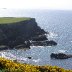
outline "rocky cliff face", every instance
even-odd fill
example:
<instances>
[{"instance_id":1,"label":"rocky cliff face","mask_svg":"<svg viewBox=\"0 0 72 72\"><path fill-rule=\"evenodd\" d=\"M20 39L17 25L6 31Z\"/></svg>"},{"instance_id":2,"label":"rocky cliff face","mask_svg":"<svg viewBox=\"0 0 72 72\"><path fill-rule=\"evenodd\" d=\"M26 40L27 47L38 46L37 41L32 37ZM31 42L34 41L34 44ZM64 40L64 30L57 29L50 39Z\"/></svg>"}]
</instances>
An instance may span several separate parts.
<instances>
[{"instance_id":1,"label":"rocky cliff face","mask_svg":"<svg viewBox=\"0 0 72 72\"><path fill-rule=\"evenodd\" d=\"M31 38L36 36L41 35L47 32L45 32L45 31L38 26L34 18L32 18L32 19L24 21L12 23L8 24L9 23L5 24L0 24L0 45L6 45L12 48L17 45L22 44L27 40L31 40Z\"/></svg>"}]
</instances>

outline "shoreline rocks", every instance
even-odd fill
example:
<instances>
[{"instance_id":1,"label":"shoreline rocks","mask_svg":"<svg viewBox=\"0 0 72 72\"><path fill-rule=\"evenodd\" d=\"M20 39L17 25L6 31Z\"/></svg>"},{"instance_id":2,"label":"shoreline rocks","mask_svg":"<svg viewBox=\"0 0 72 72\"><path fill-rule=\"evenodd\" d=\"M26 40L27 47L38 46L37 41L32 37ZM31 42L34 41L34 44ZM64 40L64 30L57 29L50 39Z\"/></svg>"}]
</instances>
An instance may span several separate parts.
<instances>
[{"instance_id":1,"label":"shoreline rocks","mask_svg":"<svg viewBox=\"0 0 72 72\"><path fill-rule=\"evenodd\" d=\"M9 49L9 47L4 45L1 45L0 47L0 51L7 50Z\"/></svg>"},{"instance_id":2,"label":"shoreline rocks","mask_svg":"<svg viewBox=\"0 0 72 72\"><path fill-rule=\"evenodd\" d=\"M41 41L48 40L45 34L41 35L39 35L35 37L32 37L31 40L34 41Z\"/></svg>"},{"instance_id":3,"label":"shoreline rocks","mask_svg":"<svg viewBox=\"0 0 72 72\"><path fill-rule=\"evenodd\" d=\"M49 56L53 59L53 58L56 59L65 59L72 58L72 55L70 55L62 53L60 53L56 54L58 53L53 53Z\"/></svg>"},{"instance_id":4,"label":"shoreline rocks","mask_svg":"<svg viewBox=\"0 0 72 72\"><path fill-rule=\"evenodd\" d=\"M31 46L54 46L58 44L56 42L52 40L51 41L45 40L47 41L32 41Z\"/></svg>"},{"instance_id":5,"label":"shoreline rocks","mask_svg":"<svg viewBox=\"0 0 72 72\"><path fill-rule=\"evenodd\" d=\"M54 46L58 44L56 42L52 40L48 40L46 36L46 34L42 34L44 35L40 35L36 37L32 37L31 42L31 46Z\"/></svg>"}]
</instances>

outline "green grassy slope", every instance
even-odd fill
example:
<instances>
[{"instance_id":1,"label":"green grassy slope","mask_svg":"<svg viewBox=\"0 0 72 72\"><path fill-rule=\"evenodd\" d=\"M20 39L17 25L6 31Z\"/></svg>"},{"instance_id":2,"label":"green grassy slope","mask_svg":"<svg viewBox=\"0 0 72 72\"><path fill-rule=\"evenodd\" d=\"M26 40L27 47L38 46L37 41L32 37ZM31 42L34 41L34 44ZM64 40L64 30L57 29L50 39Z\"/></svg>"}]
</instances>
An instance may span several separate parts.
<instances>
[{"instance_id":1,"label":"green grassy slope","mask_svg":"<svg viewBox=\"0 0 72 72\"><path fill-rule=\"evenodd\" d=\"M0 17L0 24L12 23L17 22L28 20L32 19L31 18L23 17Z\"/></svg>"}]
</instances>

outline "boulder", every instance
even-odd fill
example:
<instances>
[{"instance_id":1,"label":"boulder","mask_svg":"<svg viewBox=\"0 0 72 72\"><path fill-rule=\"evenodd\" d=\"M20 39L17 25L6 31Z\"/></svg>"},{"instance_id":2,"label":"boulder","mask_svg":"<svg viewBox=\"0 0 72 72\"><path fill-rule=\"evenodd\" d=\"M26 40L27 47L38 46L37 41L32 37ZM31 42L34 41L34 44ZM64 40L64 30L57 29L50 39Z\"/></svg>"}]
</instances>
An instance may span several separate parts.
<instances>
[{"instance_id":1,"label":"boulder","mask_svg":"<svg viewBox=\"0 0 72 72\"><path fill-rule=\"evenodd\" d=\"M72 55L70 55L62 53L57 53L59 54L55 53L57 54L53 53L49 56L52 58L59 59L67 59L72 57Z\"/></svg>"},{"instance_id":2,"label":"boulder","mask_svg":"<svg viewBox=\"0 0 72 72\"><path fill-rule=\"evenodd\" d=\"M28 59L31 59L31 57L28 57Z\"/></svg>"}]
</instances>

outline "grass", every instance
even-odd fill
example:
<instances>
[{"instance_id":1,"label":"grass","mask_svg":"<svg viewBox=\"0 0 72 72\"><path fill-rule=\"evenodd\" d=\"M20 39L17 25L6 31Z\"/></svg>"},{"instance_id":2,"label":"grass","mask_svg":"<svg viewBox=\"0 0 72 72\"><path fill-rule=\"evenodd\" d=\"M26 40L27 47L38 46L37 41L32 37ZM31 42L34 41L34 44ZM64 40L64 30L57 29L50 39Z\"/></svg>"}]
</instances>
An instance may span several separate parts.
<instances>
[{"instance_id":1,"label":"grass","mask_svg":"<svg viewBox=\"0 0 72 72\"><path fill-rule=\"evenodd\" d=\"M4 24L11 23L20 22L21 21L30 20L32 18L22 17L0 17L0 24Z\"/></svg>"},{"instance_id":2,"label":"grass","mask_svg":"<svg viewBox=\"0 0 72 72\"><path fill-rule=\"evenodd\" d=\"M56 66L48 66L50 65L44 66L38 66L27 64L23 64L16 62L14 62L10 60L8 60L4 58L0 58L0 72L72 72L72 70L65 70L64 68L60 68Z\"/></svg>"}]
</instances>

